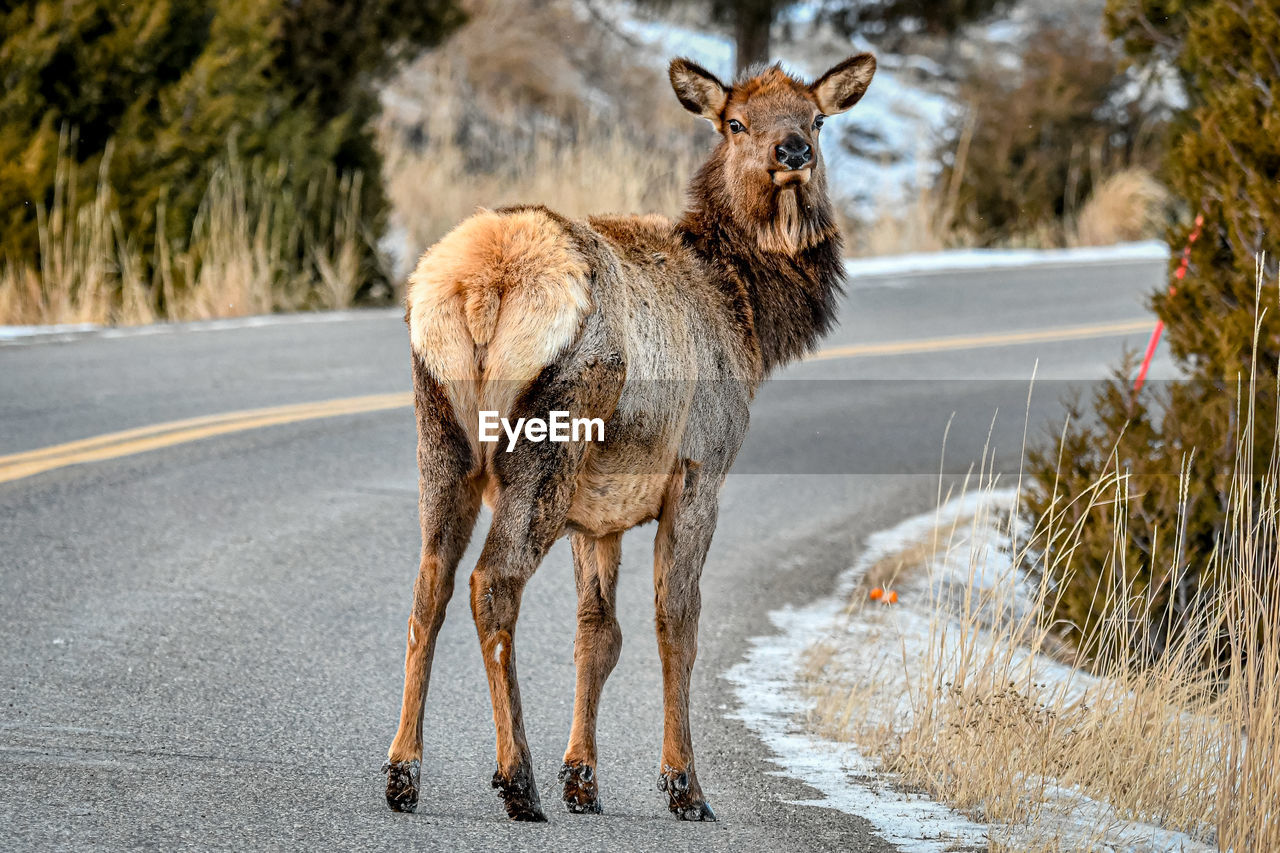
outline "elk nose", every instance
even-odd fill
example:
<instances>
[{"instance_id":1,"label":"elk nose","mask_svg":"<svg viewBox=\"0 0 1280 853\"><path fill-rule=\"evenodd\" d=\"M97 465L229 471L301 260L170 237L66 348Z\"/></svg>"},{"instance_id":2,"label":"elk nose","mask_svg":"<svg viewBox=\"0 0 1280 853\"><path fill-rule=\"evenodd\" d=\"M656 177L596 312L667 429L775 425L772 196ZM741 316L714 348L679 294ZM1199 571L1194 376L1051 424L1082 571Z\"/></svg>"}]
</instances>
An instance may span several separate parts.
<instances>
[{"instance_id":1,"label":"elk nose","mask_svg":"<svg viewBox=\"0 0 1280 853\"><path fill-rule=\"evenodd\" d=\"M799 135L793 134L787 138L775 148L775 156L779 164L791 170L799 169L809 164L812 160L812 147Z\"/></svg>"}]
</instances>

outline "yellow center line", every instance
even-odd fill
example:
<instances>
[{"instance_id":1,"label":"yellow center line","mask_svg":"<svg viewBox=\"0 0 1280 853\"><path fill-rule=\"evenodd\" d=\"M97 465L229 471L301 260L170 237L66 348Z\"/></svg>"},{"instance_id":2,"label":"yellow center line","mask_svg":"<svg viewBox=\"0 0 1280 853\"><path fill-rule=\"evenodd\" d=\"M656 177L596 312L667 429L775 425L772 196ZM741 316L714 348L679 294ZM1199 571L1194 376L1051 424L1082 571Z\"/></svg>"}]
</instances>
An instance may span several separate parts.
<instances>
[{"instance_id":1,"label":"yellow center line","mask_svg":"<svg viewBox=\"0 0 1280 853\"><path fill-rule=\"evenodd\" d=\"M67 466L112 459L217 436L260 428L323 418L401 408L412 405L412 395L406 391L214 414L114 432L0 457L0 484ZM1155 322L1147 318L1122 322L1009 333L946 337L827 348L808 357L812 361L869 356L922 353L1125 335L1151 330Z\"/></svg>"},{"instance_id":2,"label":"yellow center line","mask_svg":"<svg viewBox=\"0 0 1280 853\"><path fill-rule=\"evenodd\" d=\"M66 466L116 458L221 435L270 426L344 415L378 411L409 406L413 402L410 392L400 392L228 413L128 430L0 458L0 484Z\"/></svg>"},{"instance_id":3,"label":"yellow center line","mask_svg":"<svg viewBox=\"0 0 1280 853\"><path fill-rule=\"evenodd\" d=\"M65 443L0 457L0 469L12 463L38 460L96 448L105 445L120 443L133 439L153 436L163 433L254 418L267 415L297 413L304 414L313 410L320 404L310 402L251 410L233 411L150 425L100 435Z\"/></svg>"},{"instance_id":4,"label":"yellow center line","mask_svg":"<svg viewBox=\"0 0 1280 853\"><path fill-rule=\"evenodd\" d=\"M929 339L898 341L827 348L808 356L807 360L814 361L869 356L926 353L977 348L1119 336L1150 331L1156 322L1151 319L1139 319L1107 324L1097 324L1019 332L944 337Z\"/></svg>"}]
</instances>

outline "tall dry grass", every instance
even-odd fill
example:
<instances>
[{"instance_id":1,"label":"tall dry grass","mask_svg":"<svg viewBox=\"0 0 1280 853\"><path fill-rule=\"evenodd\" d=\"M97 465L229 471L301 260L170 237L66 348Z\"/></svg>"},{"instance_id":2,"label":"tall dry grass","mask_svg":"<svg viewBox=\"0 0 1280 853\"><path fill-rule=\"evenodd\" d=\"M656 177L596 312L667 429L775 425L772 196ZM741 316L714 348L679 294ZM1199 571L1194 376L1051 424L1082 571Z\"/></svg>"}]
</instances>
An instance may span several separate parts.
<instances>
[{"instance_id":1,"label":"tall dry grass","mask_svg":"<svg viewBox=\"0 0 1280 853\"><path fill-rule=\"evenodd\" d=\"M1129 168L1109 176L1097 186L1076 217L1072 242L1076 245L1108 245L1121 242L1159 237L1166 228L1165 214L1170 202L1170 194L1149 172L1140 168Z\"/></svg>"},{"instance_id":2,"label":"tall dry grass","mask_svg":"<svg viewBox=\"0 0 1280 853\"><path fill-rule=\"evenodd\" d=\"M879 213L865 221L846 220L843 224L851 254L863 256L936 251L987 244L997 248L1048 248L1111 245L1122 242L1160 238L1165 231L1171 200L1169 193L1147 170L1139 167L1123 168L1101 179L1077 213L1069 213L1059 220L1040 222L992 243L990 235L974 231L959 220L960 189L972 147L974 124L971 120L962 130L953 155L953 167L937 185L929 186L923 175L917 184L926 187L905 204L879 204Z\"/></svg>"},{"instance_id":3,"label":"tall dry grass","mask_svg":"<svg viewBox=\"0 0 1280 853\"><path fill-rule=\"evenodd\" d=\"M479 209L514 204L543 204L571 217L605 213L655 212L675 216L683 207L685 187L699 160L689 152L660 150L640 143L617 126L588 124L578 127L573 144L562 144L553 139L536 139L531 146L513 146L492 169L470 168L465 147L449 136L432 140L416 151L398 143L387 147L388 191L396 221L407 241L406 255L416 257L461 220Z\"/></svg>"},{"instance_id":4,"label":"tall dry grass","mask_svg":"<svg viewBox=\"0 0 1280 853\"><path fill-rule=\"evenodd\" d=\"M988 505L977 516L937 530L932 541L917 547L928 570L950 557L968 565L969 576L961 591L931 576L927 636L903 635L900 678L831 670L836 648L818 648L810 676L819 701L813 722L824 732L855 742L910 786L993 825L993 848L1008 850L1113 849L1117 838L1163 850L1158 832L1179 831L1221 850L1280 850L1280 587L1280 443L1273 447L1266 471L1253 471L1255 393L1280 393L1279 388L1259 388L1256 375L1242 383L1236 462L1231 482L1227 534L1199 569L1225 579L1172 635L1179 639L1154 663L1116 650L1148 648L1148 593L1125 584L1123 565L1099 579L1095 596L1109 614L1080 657L1095 661L1088 672L1070 667L1063 659L1057 628L1046 619L1056 590L1045 579L1073 569L1072 529L1060 529L1071 516L1065 497L1031 529ZM1115 467L1075 500L1109 505L1116 519L1114 560L1123 561L1130 479ZM978 580L993 558L1009 560L1009 572L1002 582L986 586ZM1162 542L1155 559L1175 564L1182 549L1175 529ZM1017 578L1041 578L1033 591L1014 594ZM971 487L993 488L990 476ZM864 603L854 600L855 620Z\"/></svg>"},{"instance_id":5,"label":"tall dry grass","mask_svg":"<svg viewBox=\"0 0 1280 853\"><path fill-rule=\"evenodd\" d=\"M350 305L360 281L360 250L371 238L360 223L360 175L338 177L335 173L307 187L301 197L287 188L287 168L245 163L232 151L213 171L189 234L177 241L160 237L153 257L143 257L124 230L108 175L110 151L103 159L90 201L74 208L80 174L75 161L65 154L58 159L54 198L47 207L38 209L39 258L8 259L0 271L0 325L87 323L117 325L236 316L315 308L338 308ZM166 212L162 202L156 214L158 234L165 234Z\"/></svg>"},{"instance_id":6,"label":"tall dry grass","mask_svg":"<svg viewBox=\"0 0 1280 853\"><path fill-rule=\"evenodd\" d=\"M681 210L686 182L710 146L710 134L697 140L653 58L572 0L467 0L468 23L444 44L406 68L388 90L378 134L385 161L384 173L402 265L406 265L458 222L478 209L519 203L544 204L575 218L597 213L657 212L673 216Z\"/></svg>"}]
</instances>

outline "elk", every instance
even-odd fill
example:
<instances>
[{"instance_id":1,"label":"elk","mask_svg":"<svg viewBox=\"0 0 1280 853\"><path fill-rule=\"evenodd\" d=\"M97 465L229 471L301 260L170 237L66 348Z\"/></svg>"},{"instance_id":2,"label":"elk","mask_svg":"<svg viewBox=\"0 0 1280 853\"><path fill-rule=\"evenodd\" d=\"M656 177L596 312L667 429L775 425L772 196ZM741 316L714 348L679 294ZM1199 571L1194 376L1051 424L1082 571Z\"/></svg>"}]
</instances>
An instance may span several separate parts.
<instances>
[{"instance_id":1,"label":"elk","mask_svg":"<svg viewBox=\"0 0 1280 853\"><path fill-rule=\"evenodd\" d=\"M524 729L516 669L515 629L523 588L557 537L569 535L579 603L575 641L576 688L571 731L559 778L570 813L600 813L595 730L602 687L619 658L622 638L614 604L623 532L656 519L654 554L655 620L663 683L664 721L658 787L681 820L716 820L696 775L689 716L690 677L696 654L702 569L717 521L719 491L747 432L749 401L770 372L811 350L832 324L842 282L841 235L833 217L819 141L823 120L858 103L875 73L875 57L862 53L840 63L809 85L775 66L752 69L729 86L686 58L670 63L670 82L685 109L710 121L722 138L690 183L687 210L677 222L657 215L568 219L542 206L520 206L476 213L427 250L410 276L406 300L418 436L422 548L408 628L401 716L386 764L386 801L396 811L415 811L419 795L423 713L436 638L482 501L492 509L492 525L470 579L471 605L491 696L498 764L492 782L513 820L544 821ZM480 443L480 412L544 418L553 409L605 421L604 441Z\"/></svg>"}]
</instances>

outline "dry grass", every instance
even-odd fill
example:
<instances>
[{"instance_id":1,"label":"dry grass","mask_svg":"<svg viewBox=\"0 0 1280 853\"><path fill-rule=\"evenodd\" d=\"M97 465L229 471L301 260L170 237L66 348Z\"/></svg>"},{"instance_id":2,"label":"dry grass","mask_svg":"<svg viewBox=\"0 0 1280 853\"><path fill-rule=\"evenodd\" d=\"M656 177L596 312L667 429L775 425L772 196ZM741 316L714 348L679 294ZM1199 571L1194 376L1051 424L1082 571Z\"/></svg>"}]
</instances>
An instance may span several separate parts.
<instances>
[{"instance_id":1,"label":"dry grass","mask_svg":"<svg viewBox=\"0 0 1280 853\"><path fill-rule=\"evenodd\" d=\"M666 151L637 144L626 131L612 126L586 125L579 128L576 143L564 145L551 140L537 140L523 151L515 147L492 171L469 168L465 149L450 137L432 140L419 152L397 144L387 146L388 193L393 205L395 223L404 231L408 256L414 258L460 221L480 209L518 203L543 204L571 217L610 212L656 212L674 216L682 209L685 186L698 161L692 154Z\"/></svg>"},{"instance_id":2,"label":"dry grass","mask_svg":"<svg viewBox=\"0 0 1280 853\"><path fill-rule=\"evenodd\" d=\"M1073 243L1077 245L1105 245L1160 236L1165 226L1164 214L1169 204L1169 192L1144 169L1132 168L1114 174L1100 184L1082 208L1076 221Z\"/></svg>"},{"instance_id":3,"label":"dry grass","mask_svg":"<svg viewBox=\"0 0 1280 853\"><path fill-rule=\"evenodd\" d=\"M1134 168L1115 173L1102 182L1074 218L1042 223L997 241L994 248L1054 248L1074 246L1099 246L1146 239L1158 239L1163 235L1170 202L1169 192L1144 169ZM909 204L899 208L881 205L881 214L867 223L845 223L852 255L867 256L934 251L990 243L983 235L969 232L955 225L949 192L936 188L923 191Z\"/></svg>"},{"instance_id":4,"label":"dry grass","mask_svg":"<svg viewBox=\"0 0 1280 853\"><path fill-rule=\"evenodd\" d=\"M91 201L78 209L70 208L80 176L71 157L60 157L54 197L48 208L37 211L40 247L38 263L8 262L0 272L0 324L22 325L80 323L118 325L250 315L276 311L349 307L360 282L360 251L368 239L360 223L360 176L338 178L331 174L298 199L283 189L284 170L246 165L232 153L213 171L190 234L182 241L159 240L154 257L144 258L122 228L113 190L107 177L110 152L103 160ZM309 213L318 213L319 229L308 227L306 220ZM165 211L162 205L157 212L158 227L163 234Z\"/></svg>"},{"instance_id":5,"label":"dry grass","mask_svg":"<svg viewBox=\"0 0 1280 853\"><path fill-rule=\"evenodd\" d=\"M388 193L405 258L414 258L462 219L479 209L517 203L541 203L573 217L605 212L656 212L674 216L682 207L686 182L709 146L710 134L694 141L689 119L670 95L669 83L638 50L567 0L549 2L474 0L466 4L470 21L443 46L419 59L392 84L379 130Z\"/></svg>"},{"instance_id":6,"label":"dry grass","mask_svg":"<svg viewBox=\"0 0 1280 853\"><path fill-rule=\"evenodd\" d=\"M946 232L936 193L924 190L904 209L882 204L878 206L881 213L866 222L858 222L845 219L841 221L842 230L846 237L847 249L852 256L863 257L939 251L952 247L957 240Z\"/></svg>"},{"instance_id":7,"label":"dry grass","mask_svg":"<svg viewBox=\"0 0 1280 853\"><path fill-rule=\"evenodd\" d=\"M899 580L926 568L938 556L938 549L946 544L938 536L934 536L908 545L878 560L870 566L860 579L858 586L853 595L855 599L860 600L866 592L874 588L889 589L893 588Z\"/></svg>"},{"instance_id":8,"label":"dry grass","mask_svg":"<svg viewBox=\"0 0 1280 853\"><path fill-rule=\"evenodd\" d=\"M1072 246L1095 246L1162 237L1170 204L1170 193L1145 169L1134 167L1115 172L1101 182L1075 216L1069 215L1060 220L1041 222L997 241L993 248L1052 248ZM991 244L988 235L970 232L956 222L959 191L970 153L973 125L969 125L961 134L954 157L955 168L948 173L946 182L921 192L911 203L901 207L881 204L879 216L867 223L844 223L853 255L863 256L938 251L949 248Z\"/></svg>"},{"instance_id":9,"label":"dry grass","mask_svg":"<svg viewBox=\"0 0 1280 853\"><path fill-rule=\"evenodd\" d=\"M1280 445L1266 472L1252 472L1252 412L1245 410L1231 492L1229 535L1202 569L1229 579L1178 633L1181 640L1154 664L1104 650L1142 648L1149 622L1128 616L1108 621L1087 651L1098 661L1088 674L1054 660L1062 649L1045 616L1054 591L1045 584L1016 600L1011 581L984 587L974 581L999 543L1012 544L1012 574L1031 578L1036 564L1071 566L1071 547L1044 554L1037 547L1069 515L1061 505L1031 532L989 510L937 532L934 545L913 546L902 561L940 567L948 559L970 566L968 587L927 582L933 600L902 636L899 660L872 673L871 666L840 666L840 639L820 643L811 654L809 677L819 701L812 724L826 734L853 741L911 787L994 825L994 850L1111 849L1118 838L1148 842L1159 829L1182 832L1223 850L1276 850L1280 842L1280 663ZM1116 543L1123 541L1128 479L1114 470L1079 500L1110 503L1117 518ZM1142 614L1146 599L1136 589L1116 586L1096 590L1120 614ZM865 606L866 589L860 587L851 606L860 625L884 610ZM892 558L881 573L904 576ZM1166 560L1178 552L1179 542L1169 542Z\"/></svg>"}]
</instances>

